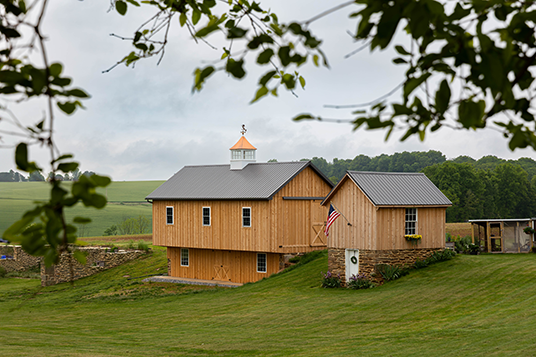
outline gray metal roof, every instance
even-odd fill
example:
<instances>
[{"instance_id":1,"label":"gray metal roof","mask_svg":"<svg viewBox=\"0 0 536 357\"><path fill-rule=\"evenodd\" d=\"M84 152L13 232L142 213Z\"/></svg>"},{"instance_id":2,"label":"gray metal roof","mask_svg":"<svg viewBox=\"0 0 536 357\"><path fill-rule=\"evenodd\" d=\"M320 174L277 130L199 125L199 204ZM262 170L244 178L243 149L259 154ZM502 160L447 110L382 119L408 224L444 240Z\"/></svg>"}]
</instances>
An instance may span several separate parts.
<instances>
[{"instance_id":1,"label":"gray metal roof","mask_svg":"<svg viewBox=\"0 0 536 357\"><path fill-rule=\"evenodd\" d=\"M370 172L348 171L347 174L360 188L375 206L384 205L452 205L451 201L422 173Z\"/></svg>"},{"instance_id":2,"label":"gray metal roof","mask_svg":"<svg viewBox=\"0 0 536 357\"><path fill-rule=\"evenodd\" d=\"M331 181L324 175L309 161L302 161L298 162L250 163L241 170L230 170L230 165L185 166L167 181L146 197L146 199L159 200L205 200L270 199L299 173L307 167L311 167L329 186L333 187Z\"/></svg>"}]
</instances>

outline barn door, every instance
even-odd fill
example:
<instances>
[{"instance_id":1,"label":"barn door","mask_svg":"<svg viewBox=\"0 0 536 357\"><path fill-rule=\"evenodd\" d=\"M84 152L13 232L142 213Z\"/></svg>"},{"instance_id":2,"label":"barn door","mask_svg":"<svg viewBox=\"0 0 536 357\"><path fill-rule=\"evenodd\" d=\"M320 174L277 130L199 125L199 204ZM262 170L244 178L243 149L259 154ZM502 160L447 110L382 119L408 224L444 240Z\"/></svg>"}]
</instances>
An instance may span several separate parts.
<instances>
[{"instance_id":1,"label":"barn door","mask_svg":"<svg viewBox=\"0 0 536 357\"><path fill-rule=\"evenodd\" d=\"M350 277L353 275L358 275L359 273L359 250L353 249L346 249L345 252L345 272L346 282L348 282Z\"/></svg>"},{"instance_id":2,"label":"barn door","mask_svg":"<svg viewBox=\"0 0 536 357\"><path fill-rule=\"evenodd\" d=\"M227 281L231 281L230 266L230 252L226 251L215 251L214 257L213 274L212 280Z\"/></svg>"},{"instance_id":3,"label":"barn door","mask_svg":"<svg viewBox=\"0 0 536 357\"><path fill-rule=\"evenodd\" d=\"M328 242L324 233L325 229L326 209L320 205L321 200L313 200L310 202L311 222L312 227L311 234L311 241L310 245L314 247L326 247Z\"/></svg>"}]
</instances>

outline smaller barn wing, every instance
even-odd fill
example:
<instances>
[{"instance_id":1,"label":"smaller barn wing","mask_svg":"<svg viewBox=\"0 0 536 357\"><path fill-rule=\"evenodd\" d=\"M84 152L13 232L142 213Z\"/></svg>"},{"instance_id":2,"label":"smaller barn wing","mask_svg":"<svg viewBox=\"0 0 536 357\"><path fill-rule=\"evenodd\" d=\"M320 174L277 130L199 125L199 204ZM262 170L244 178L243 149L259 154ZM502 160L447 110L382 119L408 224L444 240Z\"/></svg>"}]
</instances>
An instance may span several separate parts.
<instances>
[{"instance_id":1,"label":"smaller barn wing","mask_svg":"<svg viewBox=\"0 0 536 357\"><path fill-rule=\"evenodd\" d=\"M343 178L341 181L326 198L322 204L326 204L342 182L348 178L354 182L375 206L451 206L452 202L422 173L375 172L347 171L347 177Z\"/></svg>"}]
</instances>

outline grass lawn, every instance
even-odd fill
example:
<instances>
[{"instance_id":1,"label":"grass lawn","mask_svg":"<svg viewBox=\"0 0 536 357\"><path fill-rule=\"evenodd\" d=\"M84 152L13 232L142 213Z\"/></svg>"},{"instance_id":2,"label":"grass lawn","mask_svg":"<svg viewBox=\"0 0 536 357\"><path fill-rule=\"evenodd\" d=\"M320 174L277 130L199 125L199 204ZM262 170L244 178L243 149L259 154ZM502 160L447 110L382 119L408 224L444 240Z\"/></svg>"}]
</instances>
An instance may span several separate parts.
<instances>
[{"instance_id":1,"label":"grass lawn","mask_svg":"<svg viewBox=\"0 0 536 357\"><path fill-rule=\"evenodd\" d=\"M76 216L88 217L92 219L91 223L86 225L79 232L82 237L102 235L105 229L120 222L125 218L135 217L142 215L152 220L152 206L145 201L145 197L165 181L127 181L125 182L113 182L109 187L97 190L102 194L106 195L109 201L108 205L103 209L99 210L86 208L80 204L71 209L67 210L67 218L71 219ZM42 182L0 182L0 234L4 232L12 223L21 218L22 214L32 207L33 201L44 200L49 196L47 184ZM65 182L66 186L70 189L71 182Z\"/></svg>"},{"instance_id":2,"label":"grass lawn","mask_svg":"<svg viewBox=\"0 0 536 357\"><path fill-rule=\"evenodd\" d=\"M259 355L282 356L288 355L395 356L535 356L536 298L536 260L533 254L463 256L416 271L398 280L370 290L352 291L341 289L333 290L320 288L320 272L327 268L327 257L325 252L317 259L297 269L235 289L149 283L140 283L140 279L127 280L126 275L133 277L157 273L166 270L165 249L156 247L153 255L75 282L40 289L38 280L0 279L0 347L2 355L17 356L92 356Z\"/></svg>"}]
</instances>

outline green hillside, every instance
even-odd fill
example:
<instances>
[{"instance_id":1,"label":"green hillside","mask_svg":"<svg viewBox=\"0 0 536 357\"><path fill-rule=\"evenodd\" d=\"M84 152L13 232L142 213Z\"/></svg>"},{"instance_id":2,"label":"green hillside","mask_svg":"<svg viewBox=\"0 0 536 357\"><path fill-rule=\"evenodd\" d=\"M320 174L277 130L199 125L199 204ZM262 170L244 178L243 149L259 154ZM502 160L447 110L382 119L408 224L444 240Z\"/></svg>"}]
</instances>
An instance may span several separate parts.
<instances>
[{"instance_id":1,"label":"green hillside","mask_svg":"<svg viewBox=\"0 0 536 357\"><path fill-rule=\"evenodd\" d=\"M81 205L75 206L73 210L69 210L67 215L69 219L75 216L83 216L91 218L92 222L80 231L82 236L90 236L101 235L110 226L119 222L124 218L135 217L143 215L151 219L152 213L151 205L145 201L145 197L165 181L125 181L123 182L114 182L108 187L98 191L108 197L109 203L103 210L87 209ZM0 182L0 233L4 232L12 223L20 218L24 212L32 207L33 201L46 199L49 193L47 184L42 182ZM64 182L70 188L71 182Z\"/></svg>"},{"instance_id":2,"label":"green hillside","mask_svg":"<svg viewBox=\"0 0 536 357\"><path fill-rule=\"evenodd\" d=\"M320 289L320 276L327 266L326 252L318 259L295 270L235 289L197 287L151 283L140 283L140 279L127 280L126 275L138 276L165 271L165 251L157 247L154 256L134 262L76 282L40 289L37 280L0 279L1 350L4 356L148 356L207 355L230 356L242 355L287 356L533 356L536 340L532 332L536 326L536 312L534 308L536 264L533 254L464 256L423 269L381 287L363 291Z\"/></svg>"}]
</instances>

